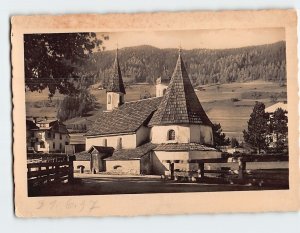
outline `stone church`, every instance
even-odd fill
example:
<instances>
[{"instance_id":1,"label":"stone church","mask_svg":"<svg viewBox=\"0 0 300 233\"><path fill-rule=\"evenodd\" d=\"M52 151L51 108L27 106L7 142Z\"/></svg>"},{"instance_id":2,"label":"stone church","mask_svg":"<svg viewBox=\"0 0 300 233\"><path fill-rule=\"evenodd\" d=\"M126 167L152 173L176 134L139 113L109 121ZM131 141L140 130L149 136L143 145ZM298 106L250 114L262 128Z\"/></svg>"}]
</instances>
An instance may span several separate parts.
<instances>
[{"instance_id":1,"label":"stone church","mask_svg":"<svg viewBox=\"0 0 300 233\"><path fill-rule=\"evenodd\" d=\"M156 85L156 97L130 102L125 102L126 93L119 64L118 51L116 55L113 67L114 71L109 84L106 90L107 94L107 111L104 111L94 123L90 130L86 133L86 150L92 151L91 154L97 155L91 158L91 171L95 173L103 171L110 172L118 172L130 174L154 174L163 175L167 173L170 166L165 162L168 160L184 160L212 158L218 158L222 155L213 146L213 139L212 124L202 107L191 83L183 61L181 51L179 51L177 63L171 79L167 79L158 78ZM197 170L197 164L187 163L177 163L175 169L186 171Z\"/></svg>"}]
</instances>

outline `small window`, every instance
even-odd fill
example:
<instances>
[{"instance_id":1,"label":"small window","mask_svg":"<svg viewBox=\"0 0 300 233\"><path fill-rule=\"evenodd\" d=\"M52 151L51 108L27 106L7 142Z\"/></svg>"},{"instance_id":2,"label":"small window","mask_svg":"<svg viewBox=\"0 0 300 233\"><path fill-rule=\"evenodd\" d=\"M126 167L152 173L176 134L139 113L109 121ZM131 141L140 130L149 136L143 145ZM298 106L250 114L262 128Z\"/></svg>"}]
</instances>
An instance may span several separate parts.
<instances>
[{"instance_id":1,"label":"small window","mask_svg":"<svg viewBox=\"0 0 300 233\"><path fill-rule=\"evenodd\" d=\"M52 136L51 132L48 132L47 135L48 138L51 138Z\"/></svg>"},{"instance_id":2,"label":"small window","mask_svg":"<svg viewBox=\"0 0 300 233\"><path fill-rule=\"evenodd\" d=\"M45 148L45 144L44 141L40 141L40 148Z\"/></svg>"},{"instance_id":3,"label":"small window","mask_svg":"<svg viewBox=\"0 0 300 233\"><path fill-rule=\"evenodd\" d=\"M69 141L68 143L66 140L65 145L69 145Z\"/></svg>"},{"instance_id":4,"label":"small window","mask_svg":"<svg viewBox=\"0 0 300 233\"><path fill-rule=\"evenodd\" d=\"M61 151L62 147L62 143L60 143L60 147L59 147Z\"/></svg>"},{"instance_id":5,"label":"small window","mask_svg":"<svg viewBox=\"0 0 300 233\"><path fill-rule=\"evenodd\" d=\"M111 96L112 95L108 94L108 104L111 104Z\"/></svg>"},{"instance_id":6,"label":"small window","mask_svg":"<svg viewBox=\"0 0 300 233\"><path fill-rule=\"evenodd\" d=\"M53 142L53 149L55 149L55 142Z\"/></svg>"},{"instance_id":7,"label":"small window","mask_svg":"<svg viewBox=\"0 0 300 233\"><path fill-rule=\"evenodd\" d=\"M171 130L168 131L168 140L175 140L175 131L171 129Z\"/></svg>"},{"instance_id":8,"label":"small window","mask_svg":"<svg viewBox=\"0 0 300 233\"><path fill-rule=\"evenodd\" d=\"M163 95L165 95L166 91L166 89L163 89Z\"/></svg>"},{"instance_id":9,"label":"small window","mask_svg":"<svg viewBox=\"0 0 300 233\"><path fill-rule=\"evenodd\" d=\"M62 134L58 134L60 135L60 140L62 140Z\"/></svg>"}]
</instances>

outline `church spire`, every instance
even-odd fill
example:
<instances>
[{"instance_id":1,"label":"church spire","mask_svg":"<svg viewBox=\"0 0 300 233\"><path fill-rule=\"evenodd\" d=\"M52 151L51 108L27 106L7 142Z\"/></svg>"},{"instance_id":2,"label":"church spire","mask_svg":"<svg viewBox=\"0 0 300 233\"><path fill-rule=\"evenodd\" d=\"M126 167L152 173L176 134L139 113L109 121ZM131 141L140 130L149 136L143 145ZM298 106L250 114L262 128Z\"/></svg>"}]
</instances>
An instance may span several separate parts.
<instances>
[{"instance_id":1,"label":"church spire","mask_svg":"<svg viewBox=\"0 0 300 233\"><path fill-rule=\"evenodd\" d=\"M181 124L197 124L210 125L212 124L202 107L191 83L183 61L181 53L181 47L178 52L178 57L176 65L170 83L162 100L157 110L154 114L149 124L152 125Z\"/></svg>"},{"instance_id":2,"label":"church spire","mask_svg":"<svg viewBox=\"0 0 300 233\"><path fill-rule=\"evenodd\" d=\"M106 90L107 94L107 110L112 110L119 107L120 105L124 104L125 100L124 101L124 96L126 93L122 77L121 70L119 65L118 52L118 48L117 48L114 62L113 67L113 72L111 77L110 77L108 85Z\"/></svg>"},{"instance_id":3,"label":"church spire","mask_svg":"<svg viewBox=\"0 0 300 233\"><path fill-rule=\"evenodd\" d=\"M108 86L106 91L109 92L113 92L126 94L126 93L122 77L121 70L119 64L118 53L118 49L117 47L113 68L113 73L109 81Z\"/></svg>"}]
</instances>

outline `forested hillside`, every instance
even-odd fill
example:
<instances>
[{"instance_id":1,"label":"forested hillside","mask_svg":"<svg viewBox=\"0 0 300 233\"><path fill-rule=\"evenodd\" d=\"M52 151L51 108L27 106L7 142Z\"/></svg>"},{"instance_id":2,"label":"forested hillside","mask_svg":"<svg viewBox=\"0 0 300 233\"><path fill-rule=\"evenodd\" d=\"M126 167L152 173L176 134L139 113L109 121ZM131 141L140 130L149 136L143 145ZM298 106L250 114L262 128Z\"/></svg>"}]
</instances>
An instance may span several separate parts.
<instances>
[{"instance_id":1,"label":"forested hillside","mask_svg":"<svg viewBox=\"0 0 300 233\"><path fill-rule=\"evenodd\" d=\"M282 41L277 43L265 45L220 50L214 49L204 49L182 50L182 54L189 74L194 86L212 83L227 83L239 81L240 82L255 80L273 81L283 84L286 79L286 67L285 42ZM175 65L178 54L178 49L161 49L145 45L141 46L124 48L119 50L119 59L125 83L130 83L145 82L154 83L156 79L161 76L171 76ZM115 55L115 51L103 51L105 52L94 53L93 62L86 68L96 75L93 82L103 82L104 88L110 75Z\"/></svg>"}]
</instances>

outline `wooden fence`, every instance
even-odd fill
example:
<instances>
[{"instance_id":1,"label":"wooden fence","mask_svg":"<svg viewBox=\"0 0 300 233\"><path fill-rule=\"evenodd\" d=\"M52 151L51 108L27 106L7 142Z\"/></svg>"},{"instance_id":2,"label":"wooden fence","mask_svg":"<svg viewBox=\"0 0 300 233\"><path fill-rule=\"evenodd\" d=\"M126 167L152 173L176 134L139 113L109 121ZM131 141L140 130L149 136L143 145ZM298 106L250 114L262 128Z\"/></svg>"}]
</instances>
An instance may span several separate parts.
<instances>
[{"instance_id":1,"label":"wooden fence","mask_svg":"<svg viewBox=\"0 0 300 233\"><path fill-rule=\"evenodd\" d=\"M213 182L242 183L255 183L261 185L262 183L277 184L281 184L288 185L288 168L276 169L271 168L267 169L247 169L247 163L252 163L257 162L261 163L280 162L288 162L288 156L276 156L270 155L264 156L260 156L250 155L252 156L232 157L223 158L205 159L183 160L166 160L162 161L169 165L169 174L165 177L172 180L183 179L192 179L205 182L209 181ZM175 169L175 164L180 163L186 164L189 163L194 163L198 164L198 171L179 171ZM238 170L232 170L225 167L221 167L221 169L205 169L205 164L226 164L231 165L235 162L238 166ZM214 173L214 179L210 179L206 176L211 176Z\"/></svg>"},{"instance_id":2,"label":"wooden fence","mask_svg":"<svg viewBox=\"0 0 300 233\"><path fill-rule=\"evenodd\" d=\"M28 162L27 165L27 169L28 187L30 188L39 186L51 183L61 183L72 182L74 177L73 158L66 158L63 162L62 160L56 161L43 161L37 160Z\"/></svg>"}]
</instances>

